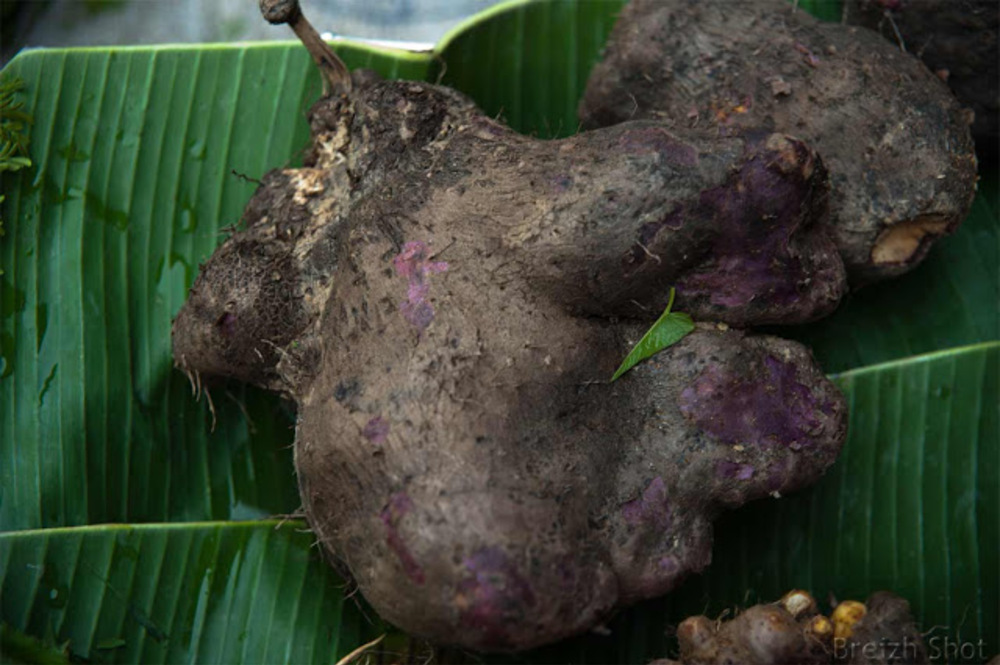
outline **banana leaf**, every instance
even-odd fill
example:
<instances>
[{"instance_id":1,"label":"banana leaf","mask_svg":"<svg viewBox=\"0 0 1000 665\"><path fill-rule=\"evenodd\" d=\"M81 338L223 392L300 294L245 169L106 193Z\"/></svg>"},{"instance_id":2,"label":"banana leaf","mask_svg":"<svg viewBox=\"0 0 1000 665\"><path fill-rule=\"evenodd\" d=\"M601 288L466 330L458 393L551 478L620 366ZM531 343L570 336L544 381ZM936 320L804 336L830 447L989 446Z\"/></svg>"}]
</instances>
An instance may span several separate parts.
<instances>
[{"instance_id":1,"label":"banana leaf","mask_svg":"<svg viewBox=\"0 0 1000 665\"><path fill-rule=\"evenodd\" d=\"M200 264L240 220L242 209L266 170L296 164L309 139L304 110L323 92L320 78L299 44L35 50L19 54L1 73L26 83L19 96L30 115L30 169L2 174L0 281L0 617L5 655L21 644L98 662L331 662L387 630L324 563L300 524L264 520L295 513L299 506L291 459L293 413L274 397L233 384L210 389L213 404L196 400L186 377L172 369L168 329ZM980 192L968 221L909 276L854 293L830 320L785 333L808 342L851 399L851 434L844 456L818 487L793 497L751 505L719 523L714 566L665 600L646 602L609 622L610 635L587 635L521 657L537 662L642 662L672 649L667 629L689 613L716 612L775 597L796 585L821 597L862 597L878 587L907 595L922 623L955 640L984 640L991 654L998 650L998 392L997 171L983 171ZM351 67L371 67L386 77L444 81L520 130L546 138L574 133L576 103L622 2L618 0L507 2L459 26L430 53L410 53L341 42L335 46ZM368 652L391 661L406 650L383 644ZM802 1L799 6L838 16L833 4Z\"/></svg>"}]
</instances>

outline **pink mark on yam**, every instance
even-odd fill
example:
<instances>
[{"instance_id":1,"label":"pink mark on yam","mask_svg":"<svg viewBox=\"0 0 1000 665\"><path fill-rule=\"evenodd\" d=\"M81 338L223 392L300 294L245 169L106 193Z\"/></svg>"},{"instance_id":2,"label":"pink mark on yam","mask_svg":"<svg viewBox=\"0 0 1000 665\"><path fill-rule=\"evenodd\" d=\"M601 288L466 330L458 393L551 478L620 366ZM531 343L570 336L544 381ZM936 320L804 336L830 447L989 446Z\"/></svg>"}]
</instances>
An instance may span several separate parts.
<instances>
[{"instance_id":1,"label":"pink mark on yam","mask_svg":"<svg viewBox=\"0 0 1000 665\"><path fill-rule=\"evenodd\" d=\"M236 314L229 312L224 312L217 321L216 324L222 334L227 337L231 337L235 335L236 331Z\"/></svg>"},{"instance_id":2,"label":"pink mark on yam","mask_svg":"<svg viewBox=\"0 0 1000 665\"><path fill-rule=\"evenodd\" d=\"M384 443L387 437L390 427L389 423L380 416L376 416L368 421L362 430L362 434L366 439L375 444L379 444Z\"/></svg>"},{"instance_id":3,"label":"pink mark on yam","mask_svg":"<svg viewBox=\"0 0 1000 665\"><path fill-rule=\"evenodd\" d=\"M404 515L413 509L412 499L404 492L397 492L390 496L388 504L380 513L380 518L386 529L386 542L390 549L396 554L399 559L404 571L411 580L418 584L424 584L425 576L422 568L410 552L397 529L397 525Z\"/></svg>"},{"instance_id":4,"label":"pink mark on yam","mask_svg":"<svg viewBox=\"0 0 1000 665\"><path fill-rule=\"evenodd\" d=\"M798 52L803 54L805 63L814 68L820 63L820 59L811 52L810 49L800 42L795 42L793 48Z\"/></svg>"},{"instance_id":5,"label":"pink mark on yam","mask_svg":"<svg viewBox=\"0 0 1000 665\"><path fill-rule=\"evenodd\" d=\"M392 261L397 274L408 281L406 300L400 304L400 310L407 321L422 333L430 324L434 317L434 310L428 299L430 287L427 279L429 275L446 271L448 267L447 262L433 262L429 260L429 249L425 243L418 241L406 243L401 251Z\"/></svg>"},{"instance_id":6,"label":"pink mark on yam","mask_svg":"<svg viewBox=\"0 0 1000 665\"><path fill-rule=\"evenodd\" d=\"M469 574L458 583L455 603L461 609L460 620L463 626L478 633L483 644L494 649L507 649L511 648L510 628L524 620L524 616L536 603L536 598L530 584L501 548L493 546L480 549L462 562Z\"/></svg>"},{"instance_id":7,"label":"pink mark on yam","mask_svg":"<svg viewBox=\"0 0 1000 665\"><path fill-rule=\"evenodd\" d=\"M658 476L651 481L643 492L642 496L626 503L621 508L623 516L628 524L635 525L645 522L651 522L664 529L669 527L671 522L671 513L666 492L664 481Z\"/></svg>"},{"instance_id":8,"label":"pink mark on yam","mask_svg":"<svg viewBox=\"0 0 1000 665\"><path fill-rule=\"evenodd\" d=\"M738 480L748 480L753 477L755 470L753 466L745 464L741 464L726 460L718 462L716 469L717 475L723 478L734 478Z\"/></svg>"},{"instance_id":9,"label":"pink mark on yam","mask_svg":"<svg viewBox=\"0 0 1000 665\"><path fill-rule=\"evenodd\" d=\"M680 568L679 564L676 558L670 555L661 557L658 561L658 568L666 574L671 575L676 574Z\"/></svg>"}]
</instances>

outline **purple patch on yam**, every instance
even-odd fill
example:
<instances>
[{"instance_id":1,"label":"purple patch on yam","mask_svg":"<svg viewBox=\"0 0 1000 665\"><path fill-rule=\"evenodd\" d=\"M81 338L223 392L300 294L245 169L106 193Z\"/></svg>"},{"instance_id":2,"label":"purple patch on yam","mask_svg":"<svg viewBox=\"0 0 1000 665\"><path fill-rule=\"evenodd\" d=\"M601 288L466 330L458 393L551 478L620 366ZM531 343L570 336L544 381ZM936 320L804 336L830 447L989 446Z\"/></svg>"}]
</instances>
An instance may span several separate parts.
<instances>
[{"instance_id":1,"label":"purple patch on yam","mask_svg":"<svg viewBox=\"0 0 1000 665\"><path fill-rule=\"evenodd\" d=\"M433 262L429 260L429 250L425 243L418 241L406 243L401 251L392 261L397 274L408 280L407 297L400 305L401 313L408 322L422 332L429 326L434 316L434 309L427 300L430 288L427 279L429 275L446 271L448 267L447 262Z\"/></svg>"},{"instance_id":2,"label":"purple patch on yam","mask_svg":"<svg viewBox=\"0 0 1000 665\"><path fill-rule=\"evenodd\" d=\"M573 555L564 555L558 562L556 566L556 570L560 583L567 588L572 588L577 583L577 569Z\"/></svg>"},{"instance_id":3,"label":"purple patch on yam","mask_svg":"<svg viewBox=\"0 0 1000 665\"><path fill-rule=\"evenodd\" d=\"M740 480L748 480L753 477L754 471L754 467L746 464L741 464L726 460L718 462L716 468L716 472L719 477L726 478L734 478Z\"/></svg>"},{"instance_id":4,"label":"purple patch on yam","mask_svg":"<svg viewBox=\"0 0 1000 665\"><path fill-rule=\"evenodd\" d=\"M681 412L698 427L721 442L729 444L776 445L797 449L810 444L819 424L815 417L819 402L807 387L798 381L796 366L767 355L756 376L747 376L713 366L707 368L680 393L679 404Z\"/></svg>"},{"instance_id":5,"label":"purple patch on yam","mask_svg":"<svg viewBox=\"0 0 1000 665\"><path fill-rule=\"evenodd\" d=\"M466 569L471 574L458 583L456 603L461 609L460 622L465 626L478 632L481 636L480 643L487 648L502 649L509 646L510 640L507 628L509 624L523 622L527 608L535 606L536 600L531 587L500 547L487 547L477 551L463 562Z\"/></svg>"},{"instance_id":6,"label":"purple patch on yam","mask_svg":"<svg viewBox=\"0 0 1000 665\"><path fill-rule=\"evenodd\" d=\"M376 416L368 421L362 431L362 435L371 442L377 444L385 443L390 427L389 423L380 416Z\"/></svg>"},{"instance_id":7,"label":"purple patch on yam","mask_svg":"<svg viewBox=\"0 0 1000 665\"><path fill-rule=\"evenodd\" d=\"M671 513L663 479L658 476L651 481L643 492L642 496L626 503L621 508L623 516L628 524L635 525L645 522L650 522L664 529L669 528L671 521Z\"/></svg>"},{"instance_id":8,"label":"purple patch on yam","mask_svg":"<svg viewBox=\"0 0 1000 665\"><path fill-rule=\"evenodd\" d=\"M236 314L229 312L224 312L219 318L216 323L217 326L223 335L230 337L234 335L236 331Z\"/></svg>"},{"instance_id":9,"label":"purple patch on yam","mask_svg":"<svg viewBox=\"0 0 1000 665\"><path fill-rule=\"evenodd\" d=\"M790 238L799 230L802 207L810 191L805 177L791 177L786 171L797 168L805 169L810 157L808 150L797 142L792 142L786 152L781 154L769 150L747 161L739 173L724 185L702 192L695 215L717 219L719 231L707 261L683 277L676 285L678 295L687 297L708 296L712 304L724 307L737 307L748 303L755 298L771 303L787 305L798 300L809 287L809 277L800 260L789 251Z\"/></svg>"},{"instance_id":10,"label":"purple patch on yam","mask_svg":"<svg viewBox=\"0 0 1000 665\"><path fill-rule=\"evenodd\" d=\"M660 558L657 564L659 569L663 571L665 574L670 575L676 573L679 569L679 565L676 558L668 555Z\"/></svg>"},{"instance_id":11,"label":"purple patch on yam","mask_svg":"<svg viewBox=\"0 0 1000 665\"><path fill-rule=\"evenodd\" d=\"M804 56L803 60L811 67L816 67L820 64L820 59L812 53L808 47L799 42L794 42L793 49Z\"/></svg>"},{"instance_id":12,"label":"purple patch on yam","mask_svg":"<svg viewBox=\"0 0 1000 665\"><path fill-rule=\"evenodd\" d=\"M407 547L397 529L400 519L413 508L412 499L404 492L397 492L390 496L388 504L380 513L380 518L386 529L386 541L388 546L397 556L407 576L417 584L424 584L425 576L421 566L417 562Z\"/></svg>"},{"instance_id":13,"label":"purple patch on yam","mask_svg":"<svg viewBox=\"0 0 1000 665\"><path fill-rule=\"evenodd\" d=\"M404 301L400 307L402 314L407 321L418 329L422 333L430 324L434 317L434 311L432 306L426 302L420 302L416 303L409 301Z\"/></svg>"}]
</instances>

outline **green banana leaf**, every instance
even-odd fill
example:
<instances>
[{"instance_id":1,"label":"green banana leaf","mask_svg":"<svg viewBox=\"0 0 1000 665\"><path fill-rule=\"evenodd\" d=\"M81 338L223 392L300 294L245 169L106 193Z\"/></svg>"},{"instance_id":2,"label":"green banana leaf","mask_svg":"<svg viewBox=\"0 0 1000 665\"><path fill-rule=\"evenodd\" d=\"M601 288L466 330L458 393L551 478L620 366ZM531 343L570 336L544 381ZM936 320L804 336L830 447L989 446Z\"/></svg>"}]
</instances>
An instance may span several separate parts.
<instances>
[{"instance_id":1,"label":"green banana leaf","mask_svg":"<svg viewBox=\"0 0 1000 665\"><path fill-rule=\"evenodd\" d=\"M264 521L95 526L21 531L0 536L0 577L3 581L3 622L15 630L34 635L57 635L71 656L98 662L223 662L299 663L328 662L386 630L355 599L346 597L345 586L316 555L312 537L297 523Z\"/></svg>"},{"instance_id":2,"label":"green banana leaf","mask_svg":"<svg viewBox=\"0 0 1000 665\"><path fill-rule=\"evenodd\" d=\"M257 179L269 169L296 164L309 139L304 111L322 92L320 78L297 42L265 45L38 50L21 53L2 72L26 82L20 97L35 120L29 138L33 169L2 175L4 235L0 240L0 611L6 654L19 634L97 662L334 660L386 630L364 606L343 601L343 586L298 529L245 521L294 513L299 507L291 460L292 414L274 397L232 384L209 390L214 406L195 400L187 378L172 369L168 330L199 265L238 221ZM998 647L998 394L997 172L983 171L980 192L969 220L911 275L852 294L838 313L822 323L781 333L807 341L852 399L852 429L845 455L819 486L796 497L749 506L719 523L714 566L666 600L645 603L610 622L611 636L587 635L525 656L537 662L639 662L668 652L667 627L690 613L711 612L778 596L793 585L811 589L817 596L862 597L879 587L906 594L923 624L955 639L984 639L994 654ZM622 1L507 2L457 28L431 53L414 54L341 43L336 47L351 67L371 67L386 77L442 81L469 94L490 114L504 116L517 130L545 137L574 133L576 103ZM240 607L240 618L219 622L221 607ZM835 18L831 3L799 3Z\"/></svg>"}]
</instances>

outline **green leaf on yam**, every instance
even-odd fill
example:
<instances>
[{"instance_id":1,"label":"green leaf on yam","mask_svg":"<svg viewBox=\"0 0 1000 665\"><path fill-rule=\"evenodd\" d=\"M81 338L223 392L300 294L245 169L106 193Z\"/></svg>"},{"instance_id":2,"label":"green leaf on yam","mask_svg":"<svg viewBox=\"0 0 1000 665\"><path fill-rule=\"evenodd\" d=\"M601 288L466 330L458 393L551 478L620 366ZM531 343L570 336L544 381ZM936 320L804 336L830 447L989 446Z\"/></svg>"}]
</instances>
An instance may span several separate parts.
<instances>
[{"instance_id":1,"label":"green leaf on yam","mask_svg":"<svg viewBox=\"0 0 1000 665\"><path fill-rule=\"evenodd\" d=\"M659 318L632 349L612 376L611 381L615 381L641 361L650 357L676 343L695 329L694 323L690 316L684 313L676 313L671 311L675 296L675 290L671 287L668 303L664 311Z\"/></svg>"}]
</instances>

